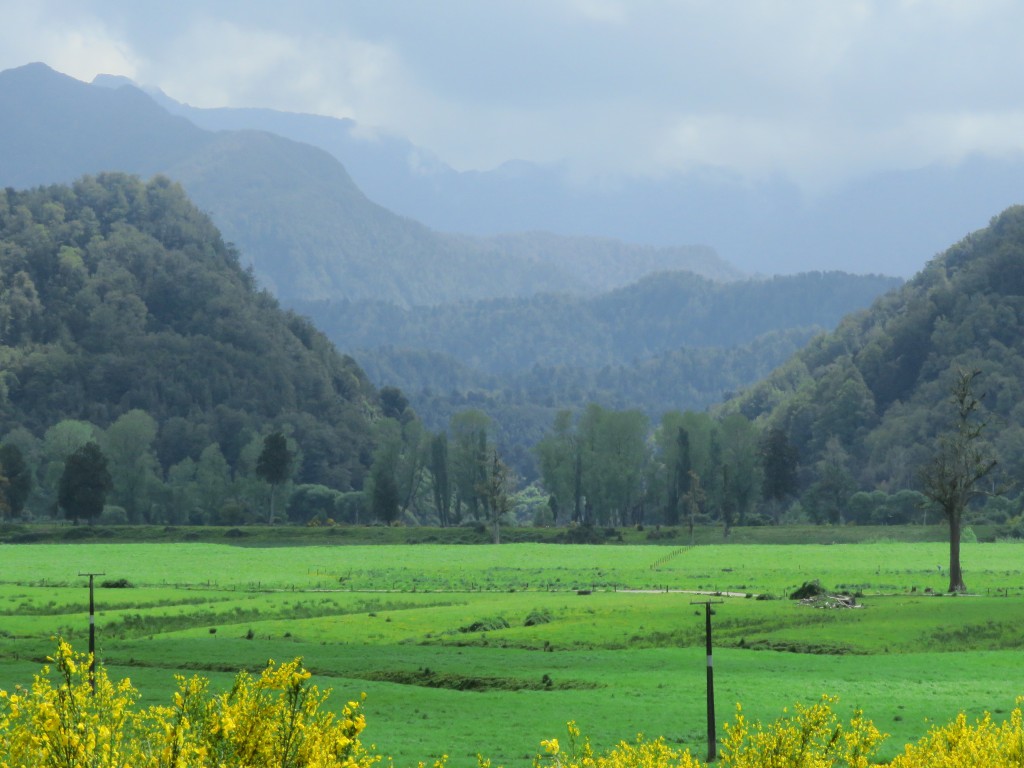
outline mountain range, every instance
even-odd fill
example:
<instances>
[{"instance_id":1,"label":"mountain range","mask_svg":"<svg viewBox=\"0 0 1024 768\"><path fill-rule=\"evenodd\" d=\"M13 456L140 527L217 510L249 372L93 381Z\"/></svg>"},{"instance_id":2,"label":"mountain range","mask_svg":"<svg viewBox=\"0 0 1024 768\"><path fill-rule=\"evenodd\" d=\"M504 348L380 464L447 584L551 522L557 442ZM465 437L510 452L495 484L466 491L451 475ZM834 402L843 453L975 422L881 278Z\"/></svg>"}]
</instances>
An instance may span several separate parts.
<instances>
[{"instance_id":1,"label":"mountain range","mask_svg":"<svg viewBox=\"0 0 1024 768\"><path fill-rule=\"evenodd\" d=\"M994 212L1024 201L1024 156L974 156L958 163L866 173L845 184L810 192L781 177L752 183L711 167L656 177L611 177L582 181L567 166L509 162L493 170L459 172L444 164L427 149L349 120L260 109L196 108L180 103L154 89L147 92L167 110L209 130L262 129L325 149L343 164L361 190L375 202L436 229L481 235L540 230L567 235L586 234L657 246L696 242L712 246L723 258L748 274L785 274L828 269L860 274L879 273L910 277L950 243L985 224ZM124 78L100 78L98 83L125 84Z\"/></svg>"},{"instance_id":2,"label":"mountain range","mask_svg":"<svg viewBox=\"0 0 1024 768\"><path fill-rule=\"evenodd\" d=\"M708 247L637 247L604 239L536 235L483 238L438 232L370 201L354 183L341 163L322 149L260 130L209 131L170 113L138 88L128 85L115 88L87 85L38 63L0 72L0 184L17 188L69 182L84 174L115 170L147 177L160 172L181 183L192 199L213 218L224 237L235 244L261 281L287 305L293 300L374 299L409 306L463 299L529 295L542 291L597 292L620 286L658 269L687 269L720 279L739 275Z\"/></svg>"},{"instance_id":3,"label":"mountain range","mask_svg":"<svg viewBox=\"0 0 1024 768\"><path fill-rule=\"evenodd\" d=\"M384 138L368 144L352 122L259 110L195 110L118 78L103 77L88 85L35 63L0 73L0 185L22 187L72 181L85 174L114 170L148 177L159 172L177 181L239 251L240 259L283 304L310 316L340 348L354 353L379 385L401 386L432 429L444 429L452 412L477 404L492 416L507 448L524 456L560 407L580 408L589 400L641 408L654 416L667 409L702 408L764 376L816 333L900 283L892 278L815 273L772 280L747 278L706 246L632 245L616 239L537 232L483 236L439 232L371 201L356 184L336 155L342 155L378 191L391 179L399 188L416 188L395 175L412 154L458 187L458 179L409 144ZM439 206L463 199L471 216L480 190L440 186L430 194ZM517 189L514 172L501 189Z\"/></svg>"}]
</instances>

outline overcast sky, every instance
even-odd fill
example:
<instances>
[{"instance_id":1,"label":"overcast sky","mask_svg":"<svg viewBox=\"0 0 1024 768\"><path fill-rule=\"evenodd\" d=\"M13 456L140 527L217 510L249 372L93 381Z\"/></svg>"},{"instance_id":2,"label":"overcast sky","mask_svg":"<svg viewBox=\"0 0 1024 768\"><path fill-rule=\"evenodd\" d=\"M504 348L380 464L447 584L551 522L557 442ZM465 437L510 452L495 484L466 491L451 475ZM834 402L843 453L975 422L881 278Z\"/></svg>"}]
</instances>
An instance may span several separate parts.
<instances>
[{"instance_id":1,"label":"overcast sky","mask_svg":"<svg viewBox=\"0 0 1024 768\"><path fill-rule=\"evenodd\" d=\"M781 173L814 190L869 171L956 162L970 153L1020 153L1024 147L1024 3L1008 0L762 0L211 0L0 0L0 70L38 60L86 82L99 73L121 74L196 106L258 106L347 117L409 139L458 169L490 169L510 159L566 162L583 175L612 172L650 175L702 166L723 166L754 180Z\"/></svg>"}]
</instances>

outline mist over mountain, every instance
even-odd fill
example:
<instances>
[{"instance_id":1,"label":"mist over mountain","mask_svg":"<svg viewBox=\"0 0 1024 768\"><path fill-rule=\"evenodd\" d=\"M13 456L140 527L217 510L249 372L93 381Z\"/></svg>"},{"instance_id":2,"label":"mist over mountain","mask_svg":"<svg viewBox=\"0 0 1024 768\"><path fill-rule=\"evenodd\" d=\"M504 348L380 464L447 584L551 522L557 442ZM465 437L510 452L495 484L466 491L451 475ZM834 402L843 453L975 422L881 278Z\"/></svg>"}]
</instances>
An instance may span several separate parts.
<instances>
[{"instance_id":1,"label":"mist over mountain","mask_svg":"<svg viewBox=\"0 0 1024 768\"><path fill-rule=\"evenodd\" d=\"M986 223L993 212L1024 200L1024 157L974 156L963 162L866 174L842 185L809 194L783 176L753 184L713 167L658 177L612 177L582 180L567 166L512 162L489 171L458 172L440 161L430 150L349 120L260 109L194 108L155 91L153 97L170 111L210 130L261 129L319 146L341 161L361 190L379 204L438 229L481 235L538 230L568 235L587 234L658 246L702 242L748 273L772 274L834 269L852 273L913 274L950 243Z\"/></svg>"},{"instance_id":2,"label":"mist over mountain","mask_svg":"<svg viewBox=\"0 0 1024 768\"><path fill-rule=\"evenodd\" d=\"M371 202L352 181L342 164L323 150L260 130L208 131L169 113L132 85L114 88L87 85L38 63L0 73L0 185L19 187L70 181L85 174L113 170L148 176L160 172L181 183L194 201L211 216L226 238L235 244L259 277L283 301L322 299L378 299L402 305L433 304L459 299L528 295L541 291L601 291L641 277L644 269L688 269L719 278L738 274L706 247L649 248L585 239L549 238L539 250L534 237L526 244L440 233ZM618 269L607 269L609 248Z\"/></svg>"}]
</instances>

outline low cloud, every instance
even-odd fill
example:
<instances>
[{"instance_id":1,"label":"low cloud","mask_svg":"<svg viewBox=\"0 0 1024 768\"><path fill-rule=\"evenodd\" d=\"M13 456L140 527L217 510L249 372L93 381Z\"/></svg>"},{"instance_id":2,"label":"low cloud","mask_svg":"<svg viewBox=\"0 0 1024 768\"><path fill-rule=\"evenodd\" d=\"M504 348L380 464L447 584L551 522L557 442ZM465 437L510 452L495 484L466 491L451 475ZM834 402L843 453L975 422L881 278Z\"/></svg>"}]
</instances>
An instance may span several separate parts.
<instances>
[{"instance_id":1,"label":"low cloud","mask_svg":"<svg viewBox=\"0 0 1024 768\"><path fill-rule=\"evenodd\" d=\"M407 137L459 169L490 168L512 159L563 163L581 177L612 173L651 174L717 164L749 178L783 173L812 188L874 170L955 161L975 153L1014 153L1024 148L1015 74L1024 68L1024 48L1017 39L1024 22L1024 6L1005 0L977 0L971 3L900 0L839 0L827 3L781 3L765 0L736 4L691 0L633 3L615 0L453 2L443 4L382 2L351 7L321 0L286 5L230 1L214 4L182 0L172 8L121 0L42 0L31 4L2 0L4 24L0 34L0 63L5 68L39 60L85 81L100 72L126 75L197 106L259 106L352 118L362 125Z\"/></svg>"}]
</instances>

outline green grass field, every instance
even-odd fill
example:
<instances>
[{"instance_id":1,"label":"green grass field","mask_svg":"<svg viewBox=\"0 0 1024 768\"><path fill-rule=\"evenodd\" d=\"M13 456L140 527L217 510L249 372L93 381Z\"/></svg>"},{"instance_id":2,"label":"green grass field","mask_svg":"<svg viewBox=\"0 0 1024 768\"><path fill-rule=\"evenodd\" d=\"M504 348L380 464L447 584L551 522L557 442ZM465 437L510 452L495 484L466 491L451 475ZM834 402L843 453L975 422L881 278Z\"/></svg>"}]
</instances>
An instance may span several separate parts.
<instances>
[{"instance_id":1,"label":"green grass field","mask_svg":"<svg viewBox=\"0 0 1024 768\"><path fill-rule=\"evenodd\" d=\"M1009 712L1021 690L1018 670L1024 638L1024 542L965 544L962 559L971 596L941 596L947 550L941 542L876 541L852 544L563 545L528 543L495 546L442 544L254 547L202 542L102 543L4 545L0 594L0 688L28 683L60 634L85 650L88 630L86 572L104 573L96 582L126 578L134 587L96 589L98 654L115 677L130 676L150 704L166 700L176 673L200 672L226 688L234 670L301 656L320 684L333 688L337 705L366 691L367 738L403 766L449 753L454 767L474 765L477 752L505 765L522 765L537 752L539 740L562 735L565 721L575 719L600 747L644 731L704 752L705 672L703 596L694 592L729 592L714 609L718 731L740 701L751 718L775 719L792 702L812 702L825 693L841 696L840 709L863 708L890 737L884 756L924 734L928 721L946 721L958 712ZM824 611L783 598L811 578L830 589L861 593L862 608Z\"/></svg>"}]
</instances>

